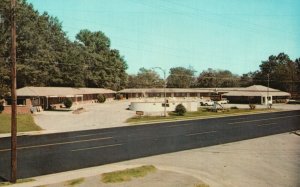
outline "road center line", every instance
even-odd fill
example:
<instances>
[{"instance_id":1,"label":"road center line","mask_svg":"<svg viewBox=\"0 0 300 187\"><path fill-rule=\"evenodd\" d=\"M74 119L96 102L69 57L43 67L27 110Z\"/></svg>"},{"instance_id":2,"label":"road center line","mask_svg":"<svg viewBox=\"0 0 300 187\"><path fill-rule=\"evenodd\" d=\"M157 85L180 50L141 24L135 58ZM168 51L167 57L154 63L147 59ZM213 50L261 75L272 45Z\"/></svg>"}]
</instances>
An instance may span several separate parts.
<instances>
[{"instance_id":1,"label":"road center line","mask_svg":"<svg viewBox=\"0 0 300 187\"><path fill-rule=\"evenodd\" d=\"M278 123L273 122L275 123L271 123L256 125L259 126L267 126L276 124Z\"/></svg>"},{"instance_id":2,"label":"road center line","mask_svg":"<svg viewBox=\"0 0 300 187\"><path fill-rule=\"evenodd\" d=\"M192 136L206 134L215 133L218 131L208 131L206 132L202 132L196 133L188 134L185 136Z\"/></svg>"},{"instance_id":3,"label":"road center line","mask_svg":"<svg viewBox=\"0 0 300 187\"><path fill-rule=\"evenodd\" d=\"M113 132L106 132L104 133L99 133L87 134L74 136L73 138L80 137L85 137L97 135L111 134L115 133Z\"/></svg>"},{"instance_id":4,"label":"road center line","mask_svg":"<svg viewBox=\"0 0 300 187\"><path fill-rule=\"evenodd\" d=\"M81 151L94 149L98 149L110 147L122 146L124 144L113 144L111 145L99 146L86 148L78 149L71 150L72 152Z\"/></svg>"},{"instance_id":5,"label":"road center line","mask_svg":"<svg viewBox=\"0 0 300 187\"><path fill-rule=\"evenodd\" d=\"M291 115L293 116L288 116L278 117L263 119L251 120L245 121L241 121L237 122L227 123L228 124L235 124L246 123L251 122L264 121L276 119L288 118L300 116L300 115Z\"/></svg>"},{"instance_id":6,"label":"road center line","mask_svg":"<svg viewBox=\"0 0 300 187\"><path fill-rule=\"evenodd\" d=\"M92 139L80 140L73 141L63 142L58 143L46 144L38 145L28 146L20 147L16 148L19 150L28 149L34 148L45 147L49 146L62 145L71 144L84 142L88 142L102 140L112 139L114 137L104 137L100 138L96 138ZM12 149L2 149L4 150L0 150L0 152L10 151Z\"/></svg>"},{"instance_id":7,"label":"road center line","mask_svg":"<svg viewBox=\"0 0 300 187\"><path fill-rule=\"evenodd\" d=\"M228 119L228 121L232 121L236 120L247 119L244 117L242 117L240 118Z\"/></svg>"},{"instance_id":8,"label":"road center line","mask_svg":"<svg viewBox=\"0 0 300 187\"><path fill-rule=\"evenodd\" d=\"M184 126L192 124L193 123L188 123L184 124L172 125L166 126L166 128L171 128L180 126Z\"/></svg>"}]
</instances>

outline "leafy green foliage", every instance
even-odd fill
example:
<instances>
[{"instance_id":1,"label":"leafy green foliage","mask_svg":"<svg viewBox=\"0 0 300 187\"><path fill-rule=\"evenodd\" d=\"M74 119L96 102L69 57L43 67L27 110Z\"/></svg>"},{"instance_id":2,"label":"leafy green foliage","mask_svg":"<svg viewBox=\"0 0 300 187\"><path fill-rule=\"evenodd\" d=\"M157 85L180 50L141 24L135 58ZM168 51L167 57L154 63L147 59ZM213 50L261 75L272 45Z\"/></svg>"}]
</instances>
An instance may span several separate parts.
<instances>
[{"instance_id":1,"label":"leafy green foliage","mask_svg":"<svg viewBox=\"0 0 300 187\"><path fill-rule=\"evenodd\" d=\"M104 103L106 100L106 99L105 95L101 94L98 94L97 97L98 102L100 103Z\"/></svg>"},{"instance_id":2,"label":"leafy green foliage","mask_svg":"<svg viewBox=\"0 0 300 187\"><path fill-rule=\"evenodd\" d=\"M215 70L210 68L207 70L203 70L205 71L201 72L197 79L196 83L197 87L211 88L216 87L235 87L239 86L239 76L232 73L228 70Z\"/></svg>"},{"instance_id":3,"label":"leafy green foliage","mask_svg":"<svg viewBox=\"0 0 300 187\"><path fill-rule=\"evenodd\" d=\"M259 84L267 86L268 84L268 73L269 75L269 83L270 87L278 89L292 93L295 92L300 92L300 70L299 65L300 67L299 58L294 61L290 59L288 55L284 53L281 53L276 56L273 55L269 56L268 60L262 62L260 66L260 70L256 72L253 78L253 80L255 84Z\"/></svg>"},{"instance_id":4,"label":"leafy green foliage","mask_svg":"<svg viewBox=\"0 0 300 187\"><path fill-rule=\"evenodd\" d=\"M123 95L119 93L117 93L115 99L118 100L122 100L123 99Z\"/></svg>"},{"instance_id":5,"label":"leafy green foliage","mask_svg":"<svg viewBox=\"0 0 300 187\"><path fill-rule=\"evenodd\" d=\"M138 75L129 75L128 79L128 83L127 87L130 88L154 88L154 87L158 88L162 88L164 85L164 80L160 78L159 74L153 70L152 69L140 68L138 73L136 74Z\"/></svg>"},{"instance_id":6,"label":"leafy green foliage","mask_svg":"<svg viewBox=\"0 0 300 187\"><path fill-rule=\"evenodd\" d=\"M17 15L16 19L17 25L17 87L32 86L58 86L81 87L103 87L118 90L124 88L127 82L127 76L126 72L127 66L123 56L121 56L118 50L110 48L110 40L103 32L99 31L94 32L84 29L79 32L76 37L77 41L70 41L62 29L61 22L55 17L50 16L47 12L41 13L33 9L33 6L25 1L17 1ZM1 13L4 23L0 25L0 96L9 93L10 73L9 62L10 46L10 28L9 24L10 6L10 2L6 0L0 2L0 7Z\"/></svg>"},{"instance_id":7,"label":"leafy green foliage","mask_svg":"<svg viewBox=\"0 0 300 187\"><path fill-rule=\"evenodd\" d=\"M180 116L184 116L186 112L186 108L181 104L178 104L175 109L175 113Z\"/></svg>"},{"instance_id":8,"label":"leafy green foliage","mask_svg":"<svg viewBox=\"0 0 300 187\"><path fill-rule=\"evenodd\" d=\"M167 87L172 88L187 88L191 87L194 82L194 77L195 71L192 67L188 68L180 67L175 67L170 69L170 74L167 79Z\"/></svg>"},{"instance_id":9,"label":"leafy green foliage","mask_svg":"<svg viewBox=\"0 0 300 187\"><path fill-rule=\"evenodd\" d=\"M70 98L66 98L63 103L64 104L66 108L71 108L71 107L73 103L73 102Z\"/></svg>"}]
</instances>

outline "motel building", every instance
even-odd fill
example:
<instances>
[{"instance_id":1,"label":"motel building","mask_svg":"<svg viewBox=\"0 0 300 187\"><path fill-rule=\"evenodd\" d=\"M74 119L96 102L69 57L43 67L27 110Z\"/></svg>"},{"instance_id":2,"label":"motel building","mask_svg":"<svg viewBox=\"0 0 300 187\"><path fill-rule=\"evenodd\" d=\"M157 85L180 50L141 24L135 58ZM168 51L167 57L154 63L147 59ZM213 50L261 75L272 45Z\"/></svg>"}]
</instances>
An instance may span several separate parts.
<instances>
[{"instance_id":1,"label":"motel building","mask_svg":"<svg viewBox=\"0 0 300 187\"><path fill-rule=\"evenodd\" d=\"M60 87L24 87L17 90L17 109L18 113L30 113L31 110L38 111L54 109L63 108L63 102L66 98L70 98L73 102L75 104L92 103L97 102L97 97L99 94L103 94L107 100L113 100L116 92L112 90L100 88L82 88ZM5 102L4 107L2 113L11 113L11 102L10 98L5 98Z\"/></svg>"},{"instance_id":2,"label":"motel building","mask_svg":"<svg viewBox=\"0 0 300 187\"><path fill-rule=\"evenodd\" d=\"M220 100L224 98L228 99L230 103L253 104L263 104L268 105L268 100L272 103L286 103L289 98L290 98L291 94L286 92L281 91L276 89L270 88L260 85L255 85L243 88L239 87L229 88L168 88L165 89L167 101L185 101L209 99L216 100ZM125 89L118 92L128 99L144 101L164 100L164 88L145 88L139 89L133 88L135 89Z\"/></svg>"},{"instance_id":3,"label":"motel building","mask_svg":"<svg viewBox=\"0 0 300 187\"><path fill-rule=\"evenodd\" d=\"M268 105L268 100L272 103L285 103L290 98L291 94L289 93L259 85L254 85L249 87L243 88L238 87L234 88L162 88L125 89L118 92L125 98L132 101L131 104L132 110L143 110L145 107L152 111L159 111L163 110L164 94L165 92L168 108L168 110L173 110L179 104L183 104L190 111L196 111L199 104L199 101L212 99L213 100L220 100L226 98L230 103L253 104L261 104ZM25 87L17 90L17 97L18 113L23 113L38 112L43 110L58 109L64 107L63 102L66 98L71 98L74 104L91 103L97 102L97 96L100 94L104 94L107 100L115 100L116 92L112 90L100 88L82 88L60 87ZM11 103L10 98L5 98L4 106L0 112L1 113L10 113L11 109Z\"/></svg>"},{"instance_id":4,"label":"motel building","mask_svg":"<svg viewBox=\"0 0 300 187\"><path fill-rule=\"evenodd\" d=\"M174 111L178 104L182 104L189 111L197 111L199 106L200 106L200 102L204 102L206 101L211 102L211 100L218 101L218 100L227 99L230 103L251 104L262 104L266 105L269 103L283 103L287 102L290 97L289 93L259 85L254 85L249 87L243 88L183 88L185 89L177 88L160 88L138 89L126 89L119 91L127 100L132 100L129 106L129 109L135 111L141 111L147 115L163 115L163 110L170 111ZM166 99L166 103L164 103L164 99Z\"/></svg>"}]
</instances>

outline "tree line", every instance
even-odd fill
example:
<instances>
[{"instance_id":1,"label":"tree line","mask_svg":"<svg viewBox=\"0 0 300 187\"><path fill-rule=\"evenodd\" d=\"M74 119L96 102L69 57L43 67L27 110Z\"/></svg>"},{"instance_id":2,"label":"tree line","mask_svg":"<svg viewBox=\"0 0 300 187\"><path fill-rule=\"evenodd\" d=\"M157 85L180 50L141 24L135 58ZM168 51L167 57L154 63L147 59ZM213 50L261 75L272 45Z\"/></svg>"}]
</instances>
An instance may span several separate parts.
<instances>
[{"instance_id":1,"label":"tree line","mask_svg":"<svg viewBox=\"0 0 300 187\"><path fill-rule=\"evenodd\" d=\"M16 12L17 34L17 87L31 86L84 87L98 87L109 88L115 90L125 88L127 79L126 69L128 68L127 64L124 58L117 49L112 49L110 45L110 40L103 32L99 31L92 32L86 29L81 30L76 36L75 42L70 40L62 29L62 25L57 18L51 16L46 12L41 14L36 10L34 10L33 6L24 0L18 0ZM0 25L0 96L9 92L10 78L10 19L10 1L6 0L0 0L0 14L3 21Z\"/></svg>"},{"instance_id":2,"label":"tree line","mask_svg":"<svg viewBox=\"0 0 300 187\"><path fill-rule=\"evenodd\" d=\"M229 87L245 87L256 84L267 86L278 89L292 93L300 93L300 58L293 60L285 53L281 53L276 56L273 55L269 56L268 60L262 61L259 67L259 70L241 75L235 74L228 70L218 70L209 68L196 75L196 71L191 67L186 68L184 67L174 67L169 70L169 75L166 79L166 86L169 88L193 88L197 87L202 88ZM143 88L164 87L164 81L154 69L149 69L141 68L136 75L129 75L130 84L126 86L130 88Z\"/></svg>"},{"instance_id":3,"label":"tree line","mask_svg":"<svg viewBox=\"0 0 300 187\"><path fill-rule=\"evenodd\" d=\"M81 30L76 36L76 41L71 41L63 30L61 22L55 17L50 16L47 12L41 13L34 9L32 5L23 0L18 0L16 13L17 27L17 87L32 86L83 87L98 87L119 90L125 88L143 88L164 87L165 81L154 69L141 68L137 74L127 74L127 70L128 66L124 58L117 49L112 49L110 45L110 40L103 32L99 31L92 32L86 29ZM244 87L255 84L258 84L267 86L269 76L269 83L270 87L289 92L300 92L300 58L293 60L285 53L281 53L277 55L272 55L260 64L259 70L241 75L234 74L228 70L208 69L197 74L193 67L174 67L170 69L166 78L166 85L170 88L185 88L200 87L204 88L215 87ZM10 0L0 0L0 12L3 22L0 23L0 96L8 94L10 89L10 17L11 13L9 8L10 4Z\"/></svg>"}]
</instances>

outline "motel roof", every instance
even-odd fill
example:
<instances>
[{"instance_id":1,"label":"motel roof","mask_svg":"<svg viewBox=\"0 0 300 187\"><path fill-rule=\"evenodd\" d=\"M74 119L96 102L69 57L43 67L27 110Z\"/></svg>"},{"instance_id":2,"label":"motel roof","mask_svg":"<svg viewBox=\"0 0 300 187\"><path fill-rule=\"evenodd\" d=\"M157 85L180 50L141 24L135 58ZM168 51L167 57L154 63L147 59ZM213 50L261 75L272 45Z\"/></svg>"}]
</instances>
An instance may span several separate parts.
<instances>
[{"instance_id":1,"label":"motel roof","mask_svg":"<svg viewBox=\"0 0 300 187\"><path fill-rule=\"evenodd\" d=\"M166 93L211 93L218 92L225 93L221 95L228 96L264 96L268 91L270 96L290 96L290 93L284 92L276 89L270 88L268 89L267 87L260 85L252 85L254 86L244 87L239 87L219 88L166 88ZM124 89L118 92L123 93L162 93L164 92L164 88L132 88L128 89Z\"/></svg>"},{"instance_id":2,"label":"motel roof","mask_svg":"<svg viewBox=\"0 0 300 187\"><path fill-rule=\"evenodd\" d=\"M62 87L24 87L17 90L17 95L20 96L35 96L54 97L67 97L65 96L71 97L76 95L93 94L105 94L116 93L115 91L107 89L101 88L82 88Z\"/></svg>"},{"instance_id":3,"label":"motel roof","mask_svg":"<svg viewBox=\"0 0 300 187\"><path fill-rule=\"evenodd\" d=\"M268 96L266 95L273 96L289 96L292 94L285 92L281 91L276 89L270 88L264 86L258 85L254 85L249 87L239 90L241 91L230 91L227 93L223 94L223 96L250 96L248 97L257 96Z\"/></svg>"}]
</instances>

